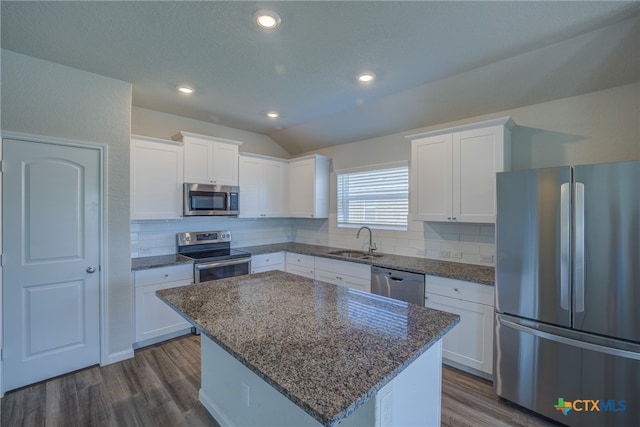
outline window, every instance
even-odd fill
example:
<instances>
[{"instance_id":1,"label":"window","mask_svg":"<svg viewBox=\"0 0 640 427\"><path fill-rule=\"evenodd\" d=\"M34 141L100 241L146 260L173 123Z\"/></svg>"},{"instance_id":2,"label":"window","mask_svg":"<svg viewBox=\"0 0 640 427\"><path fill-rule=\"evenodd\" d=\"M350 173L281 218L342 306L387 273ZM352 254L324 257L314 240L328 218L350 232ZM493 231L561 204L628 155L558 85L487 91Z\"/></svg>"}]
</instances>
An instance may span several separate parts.
<instances>
[{"instance_id":1,"label":"window","mask_svg":"<svg viewBox=\"0 0 640 427\"><path fill-rule=\"evenodd\" d=\"M343 227L368 225L374 228L407 230L408 200L408 167L406 163L401 164L379 165L368 168L341 171L337 171L337 182L338 226Z\"/></svg>"}]
</instances>

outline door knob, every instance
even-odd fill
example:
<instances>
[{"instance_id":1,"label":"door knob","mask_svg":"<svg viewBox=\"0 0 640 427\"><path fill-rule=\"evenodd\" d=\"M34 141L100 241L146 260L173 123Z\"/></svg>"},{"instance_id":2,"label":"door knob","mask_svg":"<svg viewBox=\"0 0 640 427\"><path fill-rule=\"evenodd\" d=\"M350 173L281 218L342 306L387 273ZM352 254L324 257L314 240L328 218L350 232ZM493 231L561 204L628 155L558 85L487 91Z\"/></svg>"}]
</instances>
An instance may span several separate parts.
<instances>
[{"instance_id":1,"label":"door knob","mask_svg":"<svg viewBox=\"0 0 640 427\"><path fill-rule=\"evenodd\" d=\"M87 266L86 272L91 274L95 272L96 270L97 269L93 266L89 266L88 268Z\"/></svg>"}]
</instances>

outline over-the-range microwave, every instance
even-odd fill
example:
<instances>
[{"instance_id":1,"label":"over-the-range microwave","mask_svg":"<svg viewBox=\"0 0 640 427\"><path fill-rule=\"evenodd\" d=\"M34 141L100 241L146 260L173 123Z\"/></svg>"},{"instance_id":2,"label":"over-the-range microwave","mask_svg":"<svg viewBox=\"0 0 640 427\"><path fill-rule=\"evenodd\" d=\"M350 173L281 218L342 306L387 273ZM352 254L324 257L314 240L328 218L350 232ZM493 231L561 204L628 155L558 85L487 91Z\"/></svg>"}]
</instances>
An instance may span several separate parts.
<instances>
[{"instance_id":1,"label":"over-the-range microwave","mask_svg":"<svg viewBox=\"0 0 640 427\"><path fill-rule=\"evenodd\" d=\"M185 183L183 191L184 196L183 211L183 216L216 216L214 215L227 216L238 215L239 211L239 187L235 186L216 185Z\"/></svg>"}]
</instances>

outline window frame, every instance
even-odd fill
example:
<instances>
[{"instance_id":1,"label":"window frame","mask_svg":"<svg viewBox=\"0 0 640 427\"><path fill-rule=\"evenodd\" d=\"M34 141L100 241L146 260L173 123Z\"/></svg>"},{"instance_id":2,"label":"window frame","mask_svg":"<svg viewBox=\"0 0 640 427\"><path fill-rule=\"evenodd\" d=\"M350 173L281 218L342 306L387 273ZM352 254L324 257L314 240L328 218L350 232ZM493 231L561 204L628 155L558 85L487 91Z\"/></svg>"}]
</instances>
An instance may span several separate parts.
<instances>
[{"instance_id":1,"label":"window frame","mask_svg":"<svg viewBox=\"0 0 640 427\"><path fill-rule=\"evenodd\" d=\"M401 161L397 162L392 162L388 163L371 165L360 167L341 169L335 171L336 177L336 223L338 228L359 228L363 226L367 226L373 229L385 230L406 231L408 230L409 215L410 179L409 161ZM407 174L407 179L406 183L407 193L406 202L407 204L406 219L403 225L395 225L373 224L366 222L341 222L340 219L342 210L347 200L340 201L340 196L341 192L340 185L340 176L345 175L370 172L382 171L388 169L397 169L400 168L406 168ZM393 200L393 197L388 200Z\"/></svg>"}]
</instances>

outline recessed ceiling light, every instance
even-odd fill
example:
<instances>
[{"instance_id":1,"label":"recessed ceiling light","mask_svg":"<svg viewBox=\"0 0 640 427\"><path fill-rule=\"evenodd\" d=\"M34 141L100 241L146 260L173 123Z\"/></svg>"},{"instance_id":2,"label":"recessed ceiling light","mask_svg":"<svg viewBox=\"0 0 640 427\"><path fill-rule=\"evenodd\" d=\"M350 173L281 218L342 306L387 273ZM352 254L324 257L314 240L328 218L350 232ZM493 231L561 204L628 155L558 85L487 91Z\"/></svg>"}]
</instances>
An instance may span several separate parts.
<instances>
[{"instance_id":1,"label":"recessed ceiling light","mask_svg":"<svg viewBox=\"0 0 640 427\"><path fill-rule=\"evenodd\" d=\"M280 25L281 19L276 13L271 11L265 10L260 10L255 12L253 16L254 22L260 27L266 29L274 29Z\"/></svg>"},{"instance_id":2,"label":"recessed ceiling light","mask_svg":"<svg viewBox=\"0 0 640 427\"><path fill-rule=\"evenodd\" d=\"M359 74L357 78L359 82L364 83L371 83L375 78L375 74L370 72L367 72Z\"/></svg>"},{"instance_id":3,"label":"recessed ceiling light","mask_svg":"<svg viewBox=\"0 0 640 427\"><path fill-rule=\"evenodd\" d=\"M279 113L275 112L268 112L267 114L267 118L268 117L272 119L275 119L279 117Z\"/></svg>"},{"instance_id":4,"label":"recessed ceiling light","mask_svg":"<svg viewBox=\"0 0 640 427\"><path fill-rule=\"evenodd\" d=\"M184 94L192 94L194 93L194 89L188 86L178 86L177 89L180 92Z\"/></svg>"}]
</instances>

